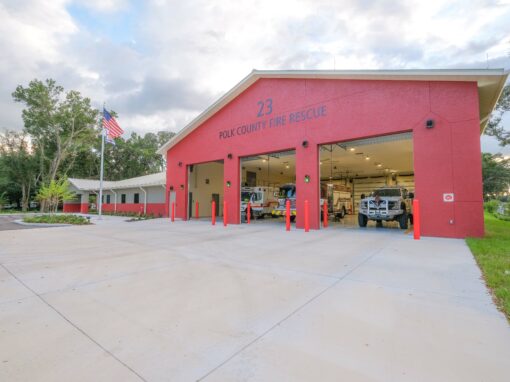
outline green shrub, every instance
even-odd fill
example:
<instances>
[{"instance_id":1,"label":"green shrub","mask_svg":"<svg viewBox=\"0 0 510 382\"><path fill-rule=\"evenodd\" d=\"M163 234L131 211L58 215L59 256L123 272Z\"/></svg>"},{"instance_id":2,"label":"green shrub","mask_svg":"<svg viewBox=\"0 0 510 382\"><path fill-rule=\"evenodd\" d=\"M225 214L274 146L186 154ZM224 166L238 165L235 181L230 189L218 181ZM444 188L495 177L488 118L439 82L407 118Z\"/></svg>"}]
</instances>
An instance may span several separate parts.
<instances>
[{"instance_id":1,"label":"green shrub","mask_svg":"<svg viewBox=\"0 0 510 382\"><path fill-rule=\"evenodd\" d=\"M484 203L484 208L488 213L492 213L491 214L496 212L498 207L500 203L498 200L490 200Z\"/></svg>"},{"instance_id":2,"label":"green shrub","mask_svg":"<svg viewBox=\"0 0 510 382\"><path fill-rule=\"evenodd\" d=\"M26 216L23 218L23 222L30 223L35 223L56 224L63 224L84 225L91 224L87 218L81 216L73 215L59 215L52 214L48 215Z\"/></svg>"}]
</instances>

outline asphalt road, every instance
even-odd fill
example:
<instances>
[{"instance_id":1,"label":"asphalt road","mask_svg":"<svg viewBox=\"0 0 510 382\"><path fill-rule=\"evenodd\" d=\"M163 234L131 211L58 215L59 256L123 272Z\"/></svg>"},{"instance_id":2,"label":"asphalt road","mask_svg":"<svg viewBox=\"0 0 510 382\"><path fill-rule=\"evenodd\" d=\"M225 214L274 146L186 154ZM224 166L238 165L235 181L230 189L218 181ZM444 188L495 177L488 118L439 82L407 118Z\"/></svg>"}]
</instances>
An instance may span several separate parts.
<instances>
[{"instance_id":1,"label":"asphalt road","mask_svg":"<svg viewBox=\"0 0 510 382\"><path fill-rule=\"evenodd\" d=\"M43 228L40 226L30 226L22 225L14 223L15 220L17 220L21 219L21 215L17 216L0 216L0 231L15 230L26 229L39 228Z\"/></svg>"}]
</instances>

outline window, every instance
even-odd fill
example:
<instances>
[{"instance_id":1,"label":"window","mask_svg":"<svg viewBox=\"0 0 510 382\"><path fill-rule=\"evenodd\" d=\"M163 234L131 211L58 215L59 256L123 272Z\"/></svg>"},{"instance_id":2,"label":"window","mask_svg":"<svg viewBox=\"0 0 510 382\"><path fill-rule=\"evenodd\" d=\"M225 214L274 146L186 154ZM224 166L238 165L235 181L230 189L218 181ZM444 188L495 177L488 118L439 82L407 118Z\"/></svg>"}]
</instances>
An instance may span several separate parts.
<instances>
[{"instance_id":1,"label":"window","mask_svg":"<svg viewBox=\"0 0 510 382\"><path fill-rule=\"evenodd\" d=\"M137 204L139 203L139 193L135 193L134 196L134 203Z\"/></svg>"},{"instance_id":2,"label":"window","mask_svg":"<svg viewBox=\"0 0 510 382\"><path fill-rule=\"evenodd\" d=\"M126 194L121 194L121 203L124 204L126 203Z\"/></svg>"},{"instance_id":3,"label":"window","mask_svg":"<svg viewBox=\"0 0 510 382\"><path fill-rule=\"evenodd\" d=\"M111 195L106 195L106 203L109 204L110 204L111 200Z\"/></svg>"}]
</instances>

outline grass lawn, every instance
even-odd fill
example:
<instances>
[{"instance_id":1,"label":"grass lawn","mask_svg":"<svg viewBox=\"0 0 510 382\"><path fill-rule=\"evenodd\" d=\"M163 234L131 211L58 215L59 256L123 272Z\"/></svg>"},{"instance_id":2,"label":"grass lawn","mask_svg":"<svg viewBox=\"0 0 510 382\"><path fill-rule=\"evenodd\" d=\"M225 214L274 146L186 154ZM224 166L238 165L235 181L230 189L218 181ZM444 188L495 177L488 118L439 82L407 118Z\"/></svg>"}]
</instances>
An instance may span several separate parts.
<instances>
[{"instance_id":1,"label":"grass lawn","mask_svg":"<svg viewBox=\"0 0 510 382\"><path fill-rule=\"evenodd\" d=\"M47 214L49 215L27 216L23 217L23 222L30 223L36 223L57 224L67 224L82 225L91 224L88 219L84 217L75 215L61 215Z\"/></svg>"},{"instance_id":2,"label":"grass lawn","mask_svg":"<svg viewBox=\"0 0 510 382\"><path fill-rule=\"evenodd\" d=\"M485 238L467 238L467 243L474 255L482 271L487 284L492 291L496 304L505 314L510 322L510 221L499 220L491 214L485 213Z\"/></svg>"}]
</instances>

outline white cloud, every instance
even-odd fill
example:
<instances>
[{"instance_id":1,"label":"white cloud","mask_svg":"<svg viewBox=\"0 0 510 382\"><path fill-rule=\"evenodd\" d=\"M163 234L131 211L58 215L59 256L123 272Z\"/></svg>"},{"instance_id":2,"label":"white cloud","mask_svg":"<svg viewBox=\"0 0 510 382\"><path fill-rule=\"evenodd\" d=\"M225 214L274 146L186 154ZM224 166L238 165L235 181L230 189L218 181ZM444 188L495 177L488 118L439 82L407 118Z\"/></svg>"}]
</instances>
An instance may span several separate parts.
<instances>
[{"instance_id":1,"label":"white cloud","mask_svg":"<svg viewBox=\"0 0 510 382\"><path fill-rule=\"evenodd\" d=\"M143 132L164 129L178 130L213 101L254 69L331 69L394 68L485 67L488 52L491 65L510 67L510 31L507 24L510 17L510 2L483 0L470 2L430 0L426 1L354 0L347 1L321 0L261 0L257 1L233 0L214 2L204 0L143 2L141 6L127 0L113 0L68 2L63 0L52 1L22 0L0 4L0 51L8 58L0 60L0 126L21 128L20 108L12 103L10 95L17 84L27 84L31 79L52 77L67 88L78 89L91 98L99 108L103 101L119 113L119 121L125 129ZM105 23L112 17L130 16L129 30L104 30L72 18L66 9L72 4L77 4Z\"/></svg>"}]
</instances>

